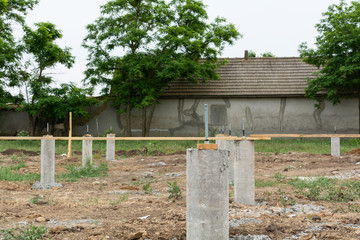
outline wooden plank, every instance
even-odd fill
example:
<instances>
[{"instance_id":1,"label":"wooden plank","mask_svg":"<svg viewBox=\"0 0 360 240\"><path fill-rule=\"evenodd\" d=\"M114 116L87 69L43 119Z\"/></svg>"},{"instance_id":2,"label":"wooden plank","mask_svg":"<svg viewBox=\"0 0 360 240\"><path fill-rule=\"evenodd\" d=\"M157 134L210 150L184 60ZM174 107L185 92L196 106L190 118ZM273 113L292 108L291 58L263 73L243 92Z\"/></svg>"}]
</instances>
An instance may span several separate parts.
<instances>
[{"instance_id":1,"label":"wooden plank","mask_svg":"<svg viewBox=\"0 0 360 240\"><path fill-rule=\"evenodd\" d=\"M201 150L216 150L218 149L218 145L216 144L198 144L198 149Z\"/></svg>"},{"instance_id":2,"label":"wooden plank","mask_svg":"<svg viewBox=\"0 0 360 240\"><path fill-rule=\"evenodd\" d=\"M329 138L333 137L346 138L360 138L360 134L253 134L249 136L251 137L258 138L266 137L277 138Z\"/></svg>"},{"instance_id":3,"label":"wooden plank","mask_svg":"<svg viewBox=\"0 0 360 240\"><path fill-rule=\"evenodd\" d=\"M67 157L70 158L72 154L71 155L72 142L72 138L71 140L72 134L72 112L69 112L69 137L70 139L68 141L68 148Z\"/></svg>"},{"instance_id":4,"label":"wooden plank","mask_svg":"<svg viewBox=\"0 0 360 240\"><path fill-rule=\"evenodd\" d=\"M135 140L139 141L148 140L173 141L171 140L188 141L192 140L194 141L198 140L199 141L203 141L206 139L203 137L118 137L114 138L100 137L86 137L87 140ZM209 137L209 140L251 140L249 141L256 140L269 140L272 138L268 137L237 137L233 136L235 137ZM45 137L0 137L0 140L41 140L45 138ZM85 138L83 137L56 137L50 136L45 139L64 140L82 140Z\"/></svg>"}]
</instances>

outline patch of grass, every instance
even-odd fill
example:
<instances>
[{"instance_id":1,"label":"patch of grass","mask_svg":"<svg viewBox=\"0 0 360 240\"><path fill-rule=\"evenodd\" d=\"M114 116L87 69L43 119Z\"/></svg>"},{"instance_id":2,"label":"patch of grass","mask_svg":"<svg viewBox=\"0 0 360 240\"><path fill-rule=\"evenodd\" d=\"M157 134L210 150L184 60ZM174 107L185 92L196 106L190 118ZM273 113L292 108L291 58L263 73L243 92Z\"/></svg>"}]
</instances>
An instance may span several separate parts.
<instances>
[{"instance_id":1,"label":"patch of grass","mask_svg":"<svg viewBox=\"0 0 360 240\"><path fill-rule=\"evenodd\" d=\"M296 189L296 193L300 194L306 197L310 200L315 201L321 200L339 202L351 202L360 199L360 181L351 180L343 181L338 180L325 177L318 177L313 179L309 179L305 180L297 178L293 179L277 173L274 177L277 182L290 185Z\"/></svg>"},{"instance_id":2,"label":"patch of grass","mask_svg":"<svg viewBox=\"0 0 360 240\"><path fill-rule=\"evenodd\" d=\"M17 171L22 168L27 166L26 165L24 162L23 162L21 162L16 165L12 165L8 167L0 167L0 180L11 181L33 181L40 180L40 174L34 173L21 174L16 172Z\"/></svg>"},{"instance_id":3,"label":"patch of grass","mask_svg":"<svg viewBox=\"0 0 360 240\"><path fill-rule=\"evenodd\" d=\"M128 201L129 195L127 194L120 194L118 198L114 201L110 201L110 204L113 205L118 205L122 202L124 202Z\"/></svg>"},{"instance_id":4,"label":"patch of grass","mask_svg":"<svg viewBox=\"0 0 360 240\"><path fill-rule=\"evenodd\" d=\"M42 239L44 234L48 231L45 227L31 226L30 227L14 228L6 230L0 230L0 238L6 240L31 240Z\"/></svg>"},{"instance_id":5,"label":"patch of grass","mask_svg":"<svg viewBox=\"0 0 360 240\"><path fill-rule=\"evenodd\" d=\"M255 148L256 152L274 153L276 152L280 153L297 152L304 152L316 154L329 154L331 151L331 144L330 139L317 139L305 138L307 139L300 138L295 139L273 139L269 141L262 140L256 141ZM347 152L351 150L359 148L360 143L360 139L341 139L341 153Z\"/></svg>"},{"instance_id":6,"label":"patch of grass","mask_svg":"<svg viewBox=\"0 0 360 240\"><path fill-rule=\"evenodd\" d=\"M98 177L107 176L108 166L106 162L100 162L102 163L98 166L93 166L89 164L87 166L83 167L78 167L71 165L70 165L65 168L69 171L67 172L62 174L57 178L70 182L74 182L82 178Z\"/></svg>"},{"instance_id":7,"label":"patch of grass","mask_svg":"<svg viewBox=\"0 0 360 240\"><path fill-rule=\"evenodd\" d=\"M280 197L281 198L279 198L283 206L285 207L289 205L292 206L296 204L296 200L294 199L292 199L286 195L287 194L280 189L282 188L278 188L278 193Z\"/></svg>"},{"instance_id":8,"label":"patch of grass","mask_svg":"<svg viewBox=\"0 0 360 240\"><path fill-rule=\"evenodd\" d=\"M256 152L275 153L275 152L282 153L286 153L290 151L295 152L305 152L319 154L326 154L330 153L331 146L330 143L330 139L308 139L299 138L295 139L274 139L270 140L256 141L255 148ZM140 150L144 147L147 147L149 153L156 151L167 153L167 154L177 152L184 151L189 148L196 147L198 141L160 141L156 140L142 141L116 141L116 150ZM0 152L1 152L7 149L19 149L31 151L40 151L40 141L32 140L18 140L20 141L10 140L6 141L4 140L0 146ZM343 153L360 147L360 139L341 139L341 153ZM68 145L67 141L55 141L57 154L67 153L67 149ZM93 150L98 151L102 154L104 154L106 149L106 141L99 141L93 141ZM78 140L72 140L72 151L82 151L82 141Z\"/></svg>"},{"instance_id":9,"label":"patch of grass","mask_svg":"<svg viewBox=\"0 0 360 240\"><path fill-rule=\"evenodd\" d=\"M281 174L282 173L275 173L274 178L275 178L277 182L282 183L286 181L287 177L286 176Z\"/></svg>"},{"instance_id":10,"label":"patch of grass","mask_svg":"<svg viewBox=\"0 0 360 240\"><path fill-rule=\"evenodd\" d=\"M278 182L269 180L255 179L255 187L272 187L278 185Z\"/></svg>"},{"instance_id":11,"label":"patch of grass","mask_svg":"<svg viewBox=\"0 0 360 240\"><path fill-rule=\"evenodd\" d=\"M137 186L143 184L143 181L138 179L130 181L129 185L132 185Z\"/></svg>"},{"instance_id":12,"label":"patch of grass","mask_svg":"<svg viewBox=\"0 0 360 240\"><path fill-rule=\"evenodd\" d=\"M22 168L26 167L26 164L24 162L20 162L16 165L13 165L8 168L13 171L17 171Z\"/></svg>"},{"instance_id":13,"label":"patch of grass","mask_svg":"<svg viewBox=\"0 0 360 240\"><path fill-rule=\"evenodd\" d=\"M41 199L41 197L37 196L34 197L29 201L33 204L38 204L38 203Z\"/></svg>"}]
</instances>

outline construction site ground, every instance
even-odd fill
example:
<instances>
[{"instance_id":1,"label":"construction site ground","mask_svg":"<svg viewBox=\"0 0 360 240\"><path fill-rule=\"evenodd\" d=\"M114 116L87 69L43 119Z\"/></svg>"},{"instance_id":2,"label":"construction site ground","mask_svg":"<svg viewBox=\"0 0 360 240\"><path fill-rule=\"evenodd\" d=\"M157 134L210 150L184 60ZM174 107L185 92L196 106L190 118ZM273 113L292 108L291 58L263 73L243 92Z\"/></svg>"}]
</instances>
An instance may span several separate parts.
<instances>
[{"instance_id":1,"label":"construction site ground","mask_svg":"<svg viewBox=\"0 0 360 240\"><path fill-rule=\"evenodd\" d=\"M136 151L128 152L117 152L117 161L107 161L109 169L106 177L84 178L74 182L59 181L64 186L47 190L36 190L31 187L34 182L16 182L0 181L0 229L35 226L45 226L48 230L43 239L79 240L84 239L150 239L154 240L167 239L186 239L186 151L169 155L158 152L148 156ZM229 211L230 231L229 239L251 239L257 236L264 239L360 239L360 204L358 200L347 202L311 200L289 185L281 182L273 185L265 183L276 182L279 178L312 177L325 176L342 180L347 179L360 180L360 152L356 150L339 157L333 157L329 155L289 152L285 154L269 153L255 153L255 175L257 182L262 182L265 186L256 187L256 207L234 203L233 188L230 183ZM26 174L30 172L40 173L40 157L38 153L9 149L0 155L0 167L15 165L21 160L26 166L14 171ZM81 152L76 152L71 158L56 154L56 175L67 171L66 166L81 164ZM169 199L169 183L174 183L175 179L182 192L182 199ZM106 157L100 153L94 155L94 165L99 165Z\"/></svg>"}]
</instances>

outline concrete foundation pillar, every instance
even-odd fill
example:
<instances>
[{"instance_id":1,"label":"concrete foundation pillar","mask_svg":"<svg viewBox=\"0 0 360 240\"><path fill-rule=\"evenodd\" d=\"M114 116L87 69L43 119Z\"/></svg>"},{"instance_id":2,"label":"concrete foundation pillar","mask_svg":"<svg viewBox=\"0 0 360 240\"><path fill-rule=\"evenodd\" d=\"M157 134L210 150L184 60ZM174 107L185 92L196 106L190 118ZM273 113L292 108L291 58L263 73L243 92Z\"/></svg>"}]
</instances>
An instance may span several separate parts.
<instances>
[{"instance_id":1,"label":"concrete foundation pillar","mask_svg":"<svg viewBox=\"0 0 360 240\"><path fill-rule=\"evenodd\" d=\"M113 161L115 160L115 140L106 140L106 160ZM107 134L106 138L115 138L115 134Z\"/></svg>"},{"instance_id":2,"label":"concrete foundation pillar","mask_svg":"<svg viewBox=\"0 0 360 240\"><path fill-rule=\"evenodd\" d=\"M211 239L222 240L229 240L229 205L228 170L228 151L216 150L209 150L187 149L187 167L186 172L187 176L186 215L186 231L188 240L207 240Z\"/></svg>"},{"instance_id":3,"label":"concrete foundation pillar","mask_svg":"<svg viewBox=\"0 0 360 240\"><path fill-rule=\"evenodd\" d=\"M82 143L82 167L84 167L88 164L92 165L92 140L86 139L87 138L91 137L91 135L89 134L85 134L87 135L84 135Z\"/></svg>"},{"instance_id":4,"label":"concrete foundation pillar","mask_svg":"<svg viewBox=\"0 0 360 240\"><path fill-rule=\"evenodd\" d=\"M331 140L331 155L334 156L339 157L340 155L340 138L338 137L332 137Z\"/></svg>"},{"instance_id":5,"label":"concrete foundation pillar","mask_svg":"<svg viewBox=\"0 0 360 240\"><path fill-rule=\"evenodd\" d=\"M41 139L41 178L40 182L38 182L34 183L32 187L38 189L49 189L53 187L60 187L63 185L56 183L55 182L55 140L53 139L47 139L45 138L48 137L52 137L52 136L44 136L45 139Z\"/></svg>"},{"instance_id":6,"label":"concrete foundation pillar","mask_svg":"<svg viewBox=\"0 0 360 240\"><path fill-rule=\"evenodd\" d=\"M243 140L245 141L235 141L236 153L234 168L234 199L236 203L242 204L255 205L255 183L254 164L255 160L254 141L249 141Z\"/></svg>"},{"instance_id":7,"label":"concrete foundation pillar","mask_svg":"<svg viewBox=\"0 0 360 240\"><path fill-rule=\"evenodd\" d=\"M236 156L235 143L235 141L233 140L216 140L216 144L218 145L218 149L223 150L225 150L229 151L229 166L228 175L229 183L234 183L234 164ZM215 136L218 137L225 137L229 135L227 135L219 134Z\"/></svg>"}]
</instances>

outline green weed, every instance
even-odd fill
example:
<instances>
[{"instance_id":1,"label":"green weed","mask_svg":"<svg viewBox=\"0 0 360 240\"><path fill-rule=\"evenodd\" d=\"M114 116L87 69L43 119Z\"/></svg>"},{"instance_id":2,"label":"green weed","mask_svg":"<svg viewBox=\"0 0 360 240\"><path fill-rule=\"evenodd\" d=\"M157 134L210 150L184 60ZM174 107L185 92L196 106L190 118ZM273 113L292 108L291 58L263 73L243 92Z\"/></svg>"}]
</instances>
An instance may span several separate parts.
<instances>
[{"instance_id":1,"label":"green weed","mask_svg":"<svg viewBox=\"0 0 360 240\"><path fill-rule=\"evenodd\" d=\"M31 226L30 227L14 228L6 230L0 230L0 238L6 240L33 240L42 239L44 234L48 231L45 227Z\"/></svg>"},{"instance_id":2,"label":"green weed","mask_svg":"<svg viewBox=\"0 0 360 240\"><path fill-rule=\"evenodd\" d=\"M171 199L177 200L178 199L182 198L182 193L180 188L177 184L177 182L175 179L174 182L170 183L172 182L167 182L167 184L169 188L168 190L169 194L170 194L168 198Z\"/></svg>"},{"instance_id":3,"label":"green weed","mask_svg":"<svg viewBox=\"0 0 360 240\"><path fill-rule=\"evenodd\" d=\"M286 176L281 174L282 173L275 173L274 178L275 178L277 182L282 183L284 183L286 181L287 177Z\"/></svg>"},{"instance_id":4,"label":"green weed","mask_svg":"<svg viewBox=\"0 0 360 240\"><path fill-rule=\"evenodd\" d=\"M151 194L152 193L151 182L148 182L148 183L142 186L142 188L145 194Z\"/></svg>"},{"instance_id":5,"label":"green weed","mask_svg":"<svg viewBox=\"0 0 360 240\"><path fill-rule=\"evenodd\" d=\"M114 201L110 201L110 204L113 205L118 205L122 202L124 202L128 201L128 196L129 198L128 194L120 194L118 198Z\"/></svg>"},{"instance_id":6,"label":"green weed","mask_svg":"<svg viewBox=\"0 0 360 240\"><path fill-rule=\"evenodd\" d=\"M41 200L41 197L37 196L35 197L34 197L29 201L33 204L38 204L39 200Z\"/></svg>"}]
</instances>

